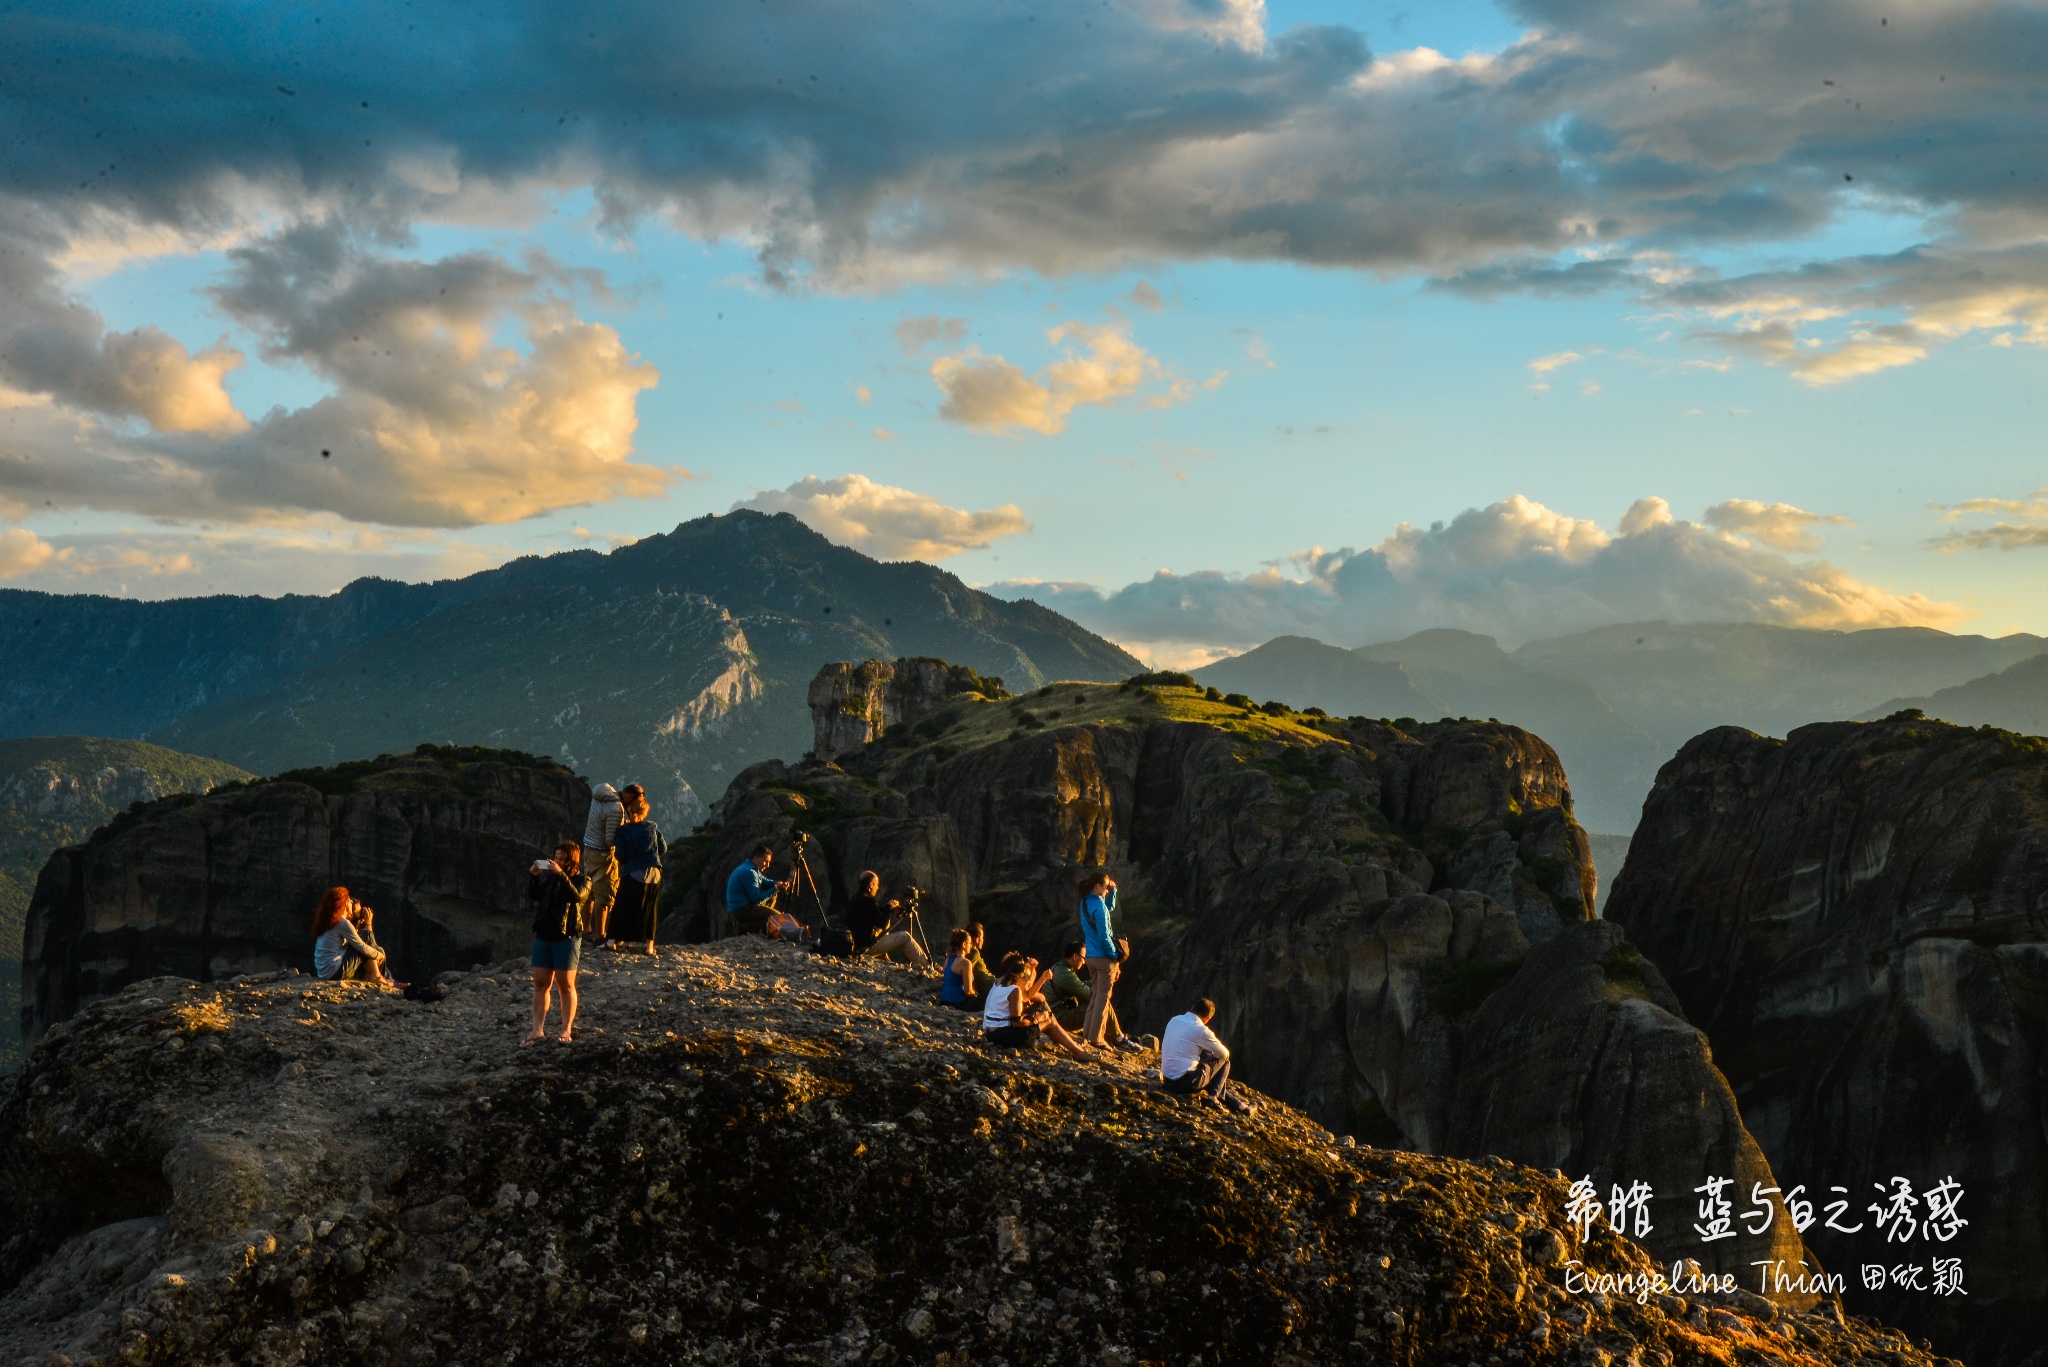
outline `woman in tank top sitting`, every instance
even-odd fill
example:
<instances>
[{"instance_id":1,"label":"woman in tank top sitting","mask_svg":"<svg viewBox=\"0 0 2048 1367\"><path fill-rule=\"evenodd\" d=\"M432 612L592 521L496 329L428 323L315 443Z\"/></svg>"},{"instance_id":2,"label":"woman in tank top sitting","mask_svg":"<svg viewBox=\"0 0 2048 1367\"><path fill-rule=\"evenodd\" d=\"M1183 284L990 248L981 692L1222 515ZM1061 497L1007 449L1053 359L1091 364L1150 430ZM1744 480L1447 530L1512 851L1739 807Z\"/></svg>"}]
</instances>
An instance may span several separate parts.
<instances>
[{"instance_id":1,"label":"woman in tank top sitting","mask_svg":"<svg viewBox=\"0 0 2048 1367\"><path fill-rule=\"evenodd\" d=\"M985 1004L986 984L977 984L972 957L972 939L970 930L959 928L951 931L949 951L945 959L939 1004L954 1009L964 1011L981 1010Z\"/></svg>"},{"instance_id":2,"label":"woman in tank top sitting","mask_svg":"<svg viewBox=\"0 0 2048 1367\"><path fill-rule=\"evenodd\" d=\"M998 1046L1014 1048L1034 1047L1041 1033L1049 1037L1075 1057L1088 1058L1093 1056L1054 1020L1041 992L1049 974L1039 976L1037 961L1014 950L1003 958L995 983L988 989L982 1024L984 1042Z\"/></svg>"}]
</instances>

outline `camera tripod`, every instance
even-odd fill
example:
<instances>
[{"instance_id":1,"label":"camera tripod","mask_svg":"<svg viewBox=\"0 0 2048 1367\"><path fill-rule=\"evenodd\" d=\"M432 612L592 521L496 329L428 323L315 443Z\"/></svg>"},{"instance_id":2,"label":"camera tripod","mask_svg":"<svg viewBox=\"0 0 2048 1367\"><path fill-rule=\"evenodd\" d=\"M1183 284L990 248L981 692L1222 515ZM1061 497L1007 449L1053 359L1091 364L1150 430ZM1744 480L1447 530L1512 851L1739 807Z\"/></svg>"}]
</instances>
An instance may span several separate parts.
<instances>
[{"instance_id":1,"label":"camera tripod","mask_svg":"<svg viewBox=\"0 0 2048 1367\"><path fill-rule=\"evenodd\" d=\"M921 900L926 891L911 884L906 890L906 901L904 912L907 922L907 929L913 941L929 961L931 956L925 935L921 912Z\"/></svg>"},{"instance_id":2,"label":"camera tripod","mask_svg":"<svg viewBox=\"0 0 2048 1367\"><path fill-rule=\"evenodd\" d=\"M822 937L829 924L822 896L805 856L805 850L811 839L809 833L799 831L795 837L794 856L798 870L798 893L807 888L819 919L814 938Z\"/></svg>"}]
</instances>

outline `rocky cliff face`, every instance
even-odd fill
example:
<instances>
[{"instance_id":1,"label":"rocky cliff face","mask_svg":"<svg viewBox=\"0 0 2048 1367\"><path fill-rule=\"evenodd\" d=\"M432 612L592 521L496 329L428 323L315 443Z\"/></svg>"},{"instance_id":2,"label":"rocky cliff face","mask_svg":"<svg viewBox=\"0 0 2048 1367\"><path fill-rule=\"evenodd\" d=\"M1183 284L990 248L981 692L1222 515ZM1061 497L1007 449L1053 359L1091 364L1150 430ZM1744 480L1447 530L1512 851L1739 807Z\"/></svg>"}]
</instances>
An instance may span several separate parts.
<instances>
[{"instance_id":1,"label":"rocky cliff face","mask_svg":"<svg viewBox=\"0 0 2048 1367\"><path fill-rule=\"evenodd\" d=\"M31 894L38 873L54 849L79 841L126 806L252 777L234 766L138 742L66 735L0 741L0 1074L12 1070L19 1058L20 955Z\"/></svg>"},{"instance_id":2,"label":"rocky cliff face","mask_svg":"<svg viewBox=\"0 0 2048 1367\"><path fill-rule=\"evenodd\" d=\"M43 867L29 910L23 952L23 1034L31 1041L90 1001L139 980L169 973L203 981L311 963L310 921L321 893L339 883L378 912L376 932L400 978L424 978L440 970L500 959L528 942L524 871L533 857L583 827L588 785L558 765L506 752L423 750L419 752L166 800L106 826L84 844L59 849Z\"/></svg>"},{"instance_id":3,"label":"rocky cliff face","mask_svg":"<svg viewBox=\"0 0 2048 1367\"><path fill-rule=\"evenodd\" d=\"M814 726L813 755L827 761L879 738L888 728L910 726L937 712L955 697L972 692L993 700L1008 696L1000 678L984 679L971 669L929 656L893 661L836 662L823 667L809 685L807 699Z\"/></svg>"},{"instance_id":4,"label":"rocky cliff face","mask_svg":"<svg viewBox=\"0 0 2048 1367\"><path fill-rule=\"evenodd\" d=\"M1215 998L1241 1074L1340 1132L1419 1151L1504 1156L1612 1184L1649 1181L1661 1200L1647 1242L1653 1253L1752 1276L1751 1260L1799 1249L1771 1236L1702 1245L1681 1214L1710 1163L1737 1156L1770 1187L1706 1045L1666 991L1611 1002L1599 963L1626 950L1588 922L1595 883L1562 768L1542 740L1498 723L1443 723L1405 731L1381 723L1231 707L1188 688L1060 685L1000 704L969 695L832 763L763 764L737 777L710 827L676 855L676 884L701 910L720 906L725 874L760 840L787 854L797 833L814 835L806 856L829 908L869 866L893 887L924 886L929 938L971 917L988 923L991 952L1022 946L1049 962L1076 932L1074 879L1082 869L1109 867L1122 887L1118 924L1134 939L1134 959L1117 999L1131 1031L1156 1031L1198 994ZM1473 1015L1503 983L1520 984L1526 1007L1498 1015ZM1514 1110L1488 1093L1510 1078L1540 1103ZM1562 992L1591 955L1593 981Z\"/></svg>"},{"instance_id":5,"label":"rocky cliff face","mask_svg":"<svg viewBox=\"0 0 2048 1367\"><path fill-rule=\"evenodd\" d=\"M1706 1028L1751 1128L1780 1178L1823 1206L1838 1185L1852 1236L1818 1225L1808 1234L1830 1265L1926 1263L1935 1255L1962 1258L1969 1298L1913 1298L1906 1318L1975 1363L2034 1361L2048 1330L2048 1143L2040 1123L2048 1098L2048 741L1899 715L1880 722L1804 726L1782 741L1727 727L1695 738L1661 771L1606 911L1663 970L1692 1019ZM1948 1176L1963 1187L1965 1227L1930 1238L1925 1194ZM1888 1206L1894 1177L1904 1177L1913 1198L1903 1225L1865 1209Z\"/></svg>"},{"instance_id":6,"label":"rocky cliff face","mask_svg":"<svg viewBox=\"0 0 2048 1367\"><path fill-rule=\"evenodd\" d=\"M931 980L888 965L837 965L754 939L588 973L578 1045L520 1050L528 990L523 959L449 978L446 1002L422 1007L354 986L274 974L208 986L160 978L136 984L51 1031L0 1106L0 1353L8 1362L179 1364L829 1364L1050 1362L1259 1364L1602 1363L1885 1364L1932 1367L1936 1360L1901 1336L1819 1310L1789 1314L1754 1296L1635 1292L1657 1272L1633 1242L1567 1220L1565 1184L1530 1169L1347 1147L1282 1105L1241 1120L1163 1096L1130 1058L1081 1063L982 1050L963 1019L931 1003Z\"/></svg>"}]
</instances>

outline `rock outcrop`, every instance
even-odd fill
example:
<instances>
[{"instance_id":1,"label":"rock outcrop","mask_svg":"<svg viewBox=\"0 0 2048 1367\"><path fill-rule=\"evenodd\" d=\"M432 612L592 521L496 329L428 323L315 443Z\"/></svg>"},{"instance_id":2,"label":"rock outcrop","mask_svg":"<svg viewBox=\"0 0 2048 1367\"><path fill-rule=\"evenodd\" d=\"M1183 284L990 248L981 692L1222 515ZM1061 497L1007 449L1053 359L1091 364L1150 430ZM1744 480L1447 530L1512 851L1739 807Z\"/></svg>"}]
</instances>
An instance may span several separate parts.
<instances>
[{"instance_id":1,"label":"rock outcrop","mask_svg":"<svg viewBox=\"0 0 2048 1367\"><path fill-rule=\"evenodd\" d=\"M983 1050L962 1018L931 1003L931 980L888 965L839 965L754 939L589 973L578 1045L519 1050L529 988L523 960L448 978L448 1000L433 1007L283 973L205 986L161 978L135 985L49 1032L0 1108L0 1359L21 1364L524 1364L1152 1362L1227 1364L1612 1363L1885 1364L1932 1367L1936 1360L1900 1336L1820 1310L1789 1314L1753 1296L1652 1292L1656 1269L1636 1245L1599 1226L1587 1240L1565 1215L1565 1184L1530 1169L1346 1147L1281 1105L1242 1120L1163 1096L1128 1059L1079 1063Z\"/></svg>"},{"instance_id":2,"label":"rock outcrop","mask_svg":"<svg viewBox=\"0 0 2048 1367\"><path fill-rule=\"evenodd\" d=\"M2048 1022L2048 740L1958 727L1906 713L1877 722L1803 726L1782 741L1727 727L1696 737L1661 771L1606 912L1662 969L1690 1017L1707 1031L1748 1123L1782 1182L1817 1204L1841 1199L1849 1235L1817 1223L1807 1234L1830 1267L1917 1264L1927 1286L1932 1258L1961 1258L1966 1296L1887 1296L1884 1310L1980 1366L2035 1361L2048 1332ZM1963 1227L1936 1220L1926 1198L1946 1178L1961 1186ZM1898 1177L1908 1184L1907 1223L1883 1220ZM1880 1303L1852 1278L1851 1303Z\"/></svg>"},{"instance_id":3,"label":"rock outcrop","mask_svg":"<svg viewBox=\"0 0 2048 1367\"><path fill-rule=\"evenodd\" d=\"M1650 1249L1749 1277L1751 1260L1784 1247L1766 1238L1703 1245L1682 1218L1707 1159L1754 1155L1707 1047L1667 994L1610 1007L1600 990L1562 992L1580 958L1524 958L1575 931L1612 932L1586 923L1596 883L1562 769L1541 739L1497 723L1438 723L1406 731L1379 722L1235 707L1184 687L1058 685L1000 705L969 695L832 763L760 764L738 777L674 871L706 910L719 906L726 873L759 841L776 846L782 864L799 833L828 910L870 866L892 887L923 886L929 938L971 917L988 924L991 952L1022 946L1049 962L1074 933L1077 873L1107 866L1122 887L1119 921L1135 944L1119 1007L1131 1031L1155 1031L1199 994L1214 998L1240 1075L1339 1132L1419 1151L1527 1159L1611 1185L1651 1181L1660 1199ZM1520 1111L1478 1101L1460 1131L1453 1108L1500 1077L1518 1077L1541 1096ZM1474 1019L1491 991L1521 983L1527 1010ZM1767 1165L1741 1168L1770 1186ZM1603 940L1594 961L1624 950Z\"/></svg>"},{"instance_id":4,"label":"rock outcrop","mask_svg":"<svg viewBox=\"0 0 2048 1367\"><path fill-rule=\"evenodd\" d=\"M974 693L993 700L1008 696L1001 679L985 679L968 666L954 665L933 657L912 657L889 662L871 659L859 663L837 662L824 666L809 684L807 699L814 726L813 756L828 761L879 738L889 728L916 724L961 694Z\"/></svg>"},{"instance_id":5,"label":"rock outcrop","mask_svg":"<svg viewBox=\"0 0 2048 1367\"><path fill-rule=\"evenodd\" d=\"M0 1075L12 1070L19 1058L20 957L29 902L37 876L53 850L79 841L122 809L179 792L203 792L215 785L252 777L231 765L138 742L79 736L53 736L0 741Z\"/></svg>"},{"instance_id":6,"label":"rock outcrop","mask_svg":"<svg viewBox=\"0 0 2048 1367\"><path fill-rule=\"evenodd\" d=\"M559 765L510 752L422 747L418 752L170 798L114 821L83 844L56 850L42 870L30 905L23 952L22 1034L31 1041L90 1001L139 980L169 973L204 981L292 966L311 968L310 921L322 891L339 883L378 912L376 932L400 978L423 979L439 971L499 960L528 943L525 869L535 855L582 830L589 786Z\"/></svg>"}]
</instances>

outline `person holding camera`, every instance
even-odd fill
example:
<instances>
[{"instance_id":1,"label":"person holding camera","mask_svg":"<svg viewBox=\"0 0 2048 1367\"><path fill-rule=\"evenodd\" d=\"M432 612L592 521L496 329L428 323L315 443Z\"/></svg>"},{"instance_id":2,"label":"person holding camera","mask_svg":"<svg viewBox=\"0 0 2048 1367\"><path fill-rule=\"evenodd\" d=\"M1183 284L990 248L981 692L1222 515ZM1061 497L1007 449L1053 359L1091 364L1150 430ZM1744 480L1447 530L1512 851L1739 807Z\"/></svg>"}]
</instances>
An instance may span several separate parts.
<instances>
[{"instance_id":1,"label":"person holding camera","mask_svg":"<svg viewBox=\"0 0 2048 1367\"><path fill-rule=\"evenodd\" d=\"M849 901L843 920L852 937L856 956L871 954L885 956L900 952L905 954L913 964L922 967L929 962L928 956L907 931L890 929L896 914L903 906L899 899L880 901L881 881L876 871L865 870L856 879L856 893Z\"/></svg>"},{"instance_id":2,"label":"person holding camera","mask_svg":"<svg viewBox=\"0 0 2048 1367\"><path fill-rule=\"evenodd\" d=\"M1106 872L1096 872L1078 880L1077 889L1081 897L1079 917L1091 990L1081 1036L1083 1043L1095 1048L1106 1048L1111 996L1122 965L1129 957L1129 941L1116 936L1113 919L1117 901L1117 884Z\"/></svg>"},{"instance_id":3,"label":"person holding camera","mask_svg":"<svg viewBox=\"0 0 2048 1367\"><path fill-rule=\"evenodd\" d=\"M543 1040L552 995L559 988L561 1024L559 1043L571 1044L578 1005L576 975L589 896L589 881L580 869L580 846L567 840L556 847L550 859L536 860L529 870L528 900L534 914L531 962L533 987L532 1028L520 1047L529 1047Z\"/></svg>"}]
</instances>

